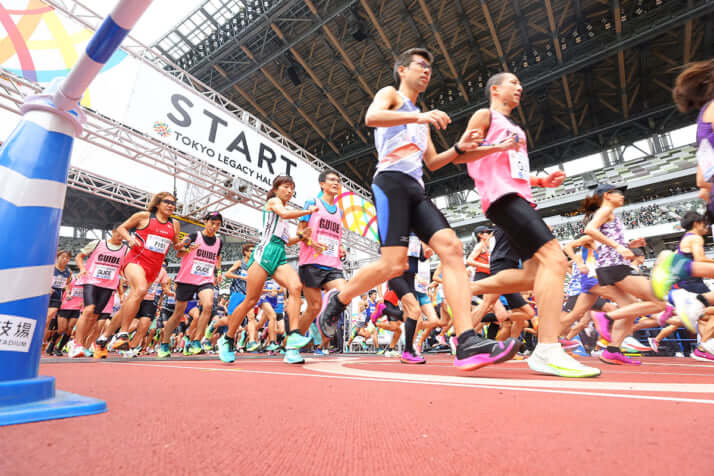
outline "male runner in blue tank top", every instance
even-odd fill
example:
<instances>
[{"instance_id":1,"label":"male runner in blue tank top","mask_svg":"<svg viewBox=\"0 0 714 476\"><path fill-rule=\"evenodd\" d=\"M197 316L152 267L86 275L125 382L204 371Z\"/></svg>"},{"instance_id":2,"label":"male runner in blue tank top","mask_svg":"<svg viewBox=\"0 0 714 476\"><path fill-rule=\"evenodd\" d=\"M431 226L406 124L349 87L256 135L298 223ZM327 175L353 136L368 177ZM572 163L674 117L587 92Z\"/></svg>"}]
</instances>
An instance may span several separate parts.
<instances>
[{"instance_id":1,"label":"male runner in blue tank top","mask_svg":"<svg viewBox=\"0 0 714 476\"><path fill-rule=\"evenodd\" d=\"M378 91L365 116L365 125L375 128L375 141L379 159L372 187L376 209L381 248L381 259L359 270L342 291L330 290L325 307L318 316L318 325L325 336L332 337L336 331L338 317L352 299L385 281L399 276L408 268L407 253L409 237L411 231L436 252L442 262L445 293L454 315L454 327L459 335L455 365L464 370L471 370L510 359L518 349L517 343L513 338L504 342L488 341L477 336L470 324L470 294L461 243L443 215L426 195L422 178L422 169L425 164L432 171L452 162L458 162L458 157L465 152L476 150L480 144L481 134L468 130L454 146L438 155L430 136L430 125L438 129L445 129L451 121L447 114L438 110L423 112L415 105L419 94L425 91L431 77L433 56L425 49L413 48L401 53L394 64L394 77L399 89L389 86ZM412 343L417 322L409 319L405 328L406 341Z\"/></svg>"}]
</instances>

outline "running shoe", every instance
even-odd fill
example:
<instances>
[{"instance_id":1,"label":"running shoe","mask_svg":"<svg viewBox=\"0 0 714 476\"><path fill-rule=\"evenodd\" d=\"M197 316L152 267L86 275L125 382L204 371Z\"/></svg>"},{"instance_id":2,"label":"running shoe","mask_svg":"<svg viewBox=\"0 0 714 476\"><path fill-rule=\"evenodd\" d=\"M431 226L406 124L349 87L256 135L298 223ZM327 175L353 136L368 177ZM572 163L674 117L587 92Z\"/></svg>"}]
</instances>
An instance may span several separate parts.
<instances>
[{"instance_id":1,"label":"running shoe","mask_svg":"<svg viewBox=\"0 0 714 476\"><path fill-rule=\"evenodd\" d=\"M363 351L367 351L368 349L368 347L366 343L364 342L360 342L361 347Z\"/></svg>"},{"instance_id":2,"label":"running shoe","mask_svg":"<svg viewBox=\"0 0 714 476\"><path fill-rule=\"evenodd\" d=\"M690 276L689 271L691 260L680 254L669 250L665 250L660 253L652 269L650 276L650 281L653 292L658 299L664 300L674 284Z\"/></svg>"},{"instance_id":3,"label":"running shoe","mask_svg":"<svg viewBox=\"0 0 714 476\"><path fill-rule=\"evenodd\" d=\"M378 355L383 355L385 353L386 349L385 348L381 348L376 351L377 356Z\"/></svg>"},{"instance_id":4,"label":"running shoe","mask_svg":"<svg viewBox=\"0 0 714 476\"><path fill-rule=\"evenodd\" d=\"M249 352L256 352L259 348L260 347L258 343L259 342L251 341L247 343L246 347L246 351Z\"/></svg>"},{"instance_id":5,"label":"running shoe","mask_svg":"<svg viewBox=\"0 0 714 476\"><path fill-rule=\"evenodd\" d=\"M219 356L220 360L227 363L231 363L235 361L235 356L234 339L227 337L224 335L219 338L218 343Z\"/></svg>"},{"instance_id":6,"label":"running shoe","mask_svg":"<svg viewBox=\"0 0 714 476\"><path fill-rule=\"evenodd\" d=\"M566 339L564 338L559 338L558 341L563 349L566 350L574 349L580 346L580 344L578 341Z\"/></svg>"},{"instance_id":7,"label":"running shoe","mask_svg":"<svg viewBox=\"0 0 714 476\"><path fill-rule=\"evenodd\" d=\"M205 353L206 352L207 353L213 350L213 347L210 342L211 341L205 340L201 342L201 346Z\"/></svg>"},{"instance_id":8,"label":"running shoe","mask_svg":"<svg viewBox=\"0 0 714 476\"><path fill-rule=\"evenodd\" d=\"M705 307L696 297L696 295L683 289L678 289L671 292L671 297L676 309L678 317L679 317L685 327L692 333L696 333L696 323L700 316L704 313Z\"/></svg>"},{"instance_id":9,"label":"running shoe","mask_svg":"<svg viewBox=\"0 0 714 476\"><path fill-rule=\"evenodd\" d=\"M425 364L426 360L421 356L409 351L404 351L400 357L400 362L406 364Z\"/></svg>"},{"instance_id":10,"label":"running shoe","mask_svg":"<svg viewBox=\"0 0 714 476\"><path fill-rule=\"evenodd\" d=\"M449 344L451 352L451 355L454 356L456 355L456 351L458 344L458 340L456 336L451 336L449 339Z\"/></svg>"},{"instance_id":11,"label":"running shoe","mask_svg":"<svg viewBox=\"0 0 714 476\"><path fill-rule=\"evenodd\" d=\"M610 364L617 365L641 365L641 361L631 359L623 354L622 352L611 352L605 349L599 357L600 361Z\"/></svg>"},{"instance_id":12,"label":"running shoe","mask_svg":"<svg viewBox=\"0 0 714 476\"><path fill-rule=\"evenodd\" d=\"M189 351L191 355L197 355L205 353L199 341L192 341L190 346Z\"/></svg>"},{"instance_id":13,"label":"running shoe","mask_svg":"<svg viewBox=\"0 0 714 476\"><path fill-rule=\"evenodd\" d=\"M314 355L318 356L322 356L327 355L324 351L318 348L317 347L314 351Z\"/></svg>"},{"instance_id":14,"label":"running shoe","mask_svg":"<svg viewBox=\"0 0 714 476\"><path fill-rule=\"evenodd\" d=\"M269 352L273 352L277 351L279 347L276 343L272 342L266 347L266 350Z\"/></svg>"},{"instance_id":15,"label":"running shoe","mask_svg":"<svg viewBox=\"0 0 714 476\"><path fill-rule=\"evenodd\" d=\"M604 312L593 312L592 314L594 323L597 330L601 337L608 341L611 341L611 336L609 328L610 320L606 317Z\"/></svg>"},{"instance_id":16,"label":"running shoe","mask_svg":"<svg viewBox=\"0 0 714 476\"><path fill-rule=\"evenodd\" d=\"M182 350L182 352L184 356L188 356L192 355L191 353L190 344L184 344Z\"/></svg>"},{"instance_id":17,"label":"running shoe","mask_svg":"<svg viewBox=\"0 0 714 476\"><path fill-rule=\"evenodd\" d=\"M375 311L370 318L371 321L374 325L377 321L382 315L386 307L383 302L376 305Z\"/></svg>"},{"instance_id":18,"label":"running shoe","mask_svg":"<svg viewBox=\"0 0 714 476\"><path fill-rule=\"evenodd\" d=\"M650 346L645 346L632 336L628 336L623 340L622 347L624 351L631 352L648 352L653 350Z\"/></svg>"},{"instance_id":19,"label":"running shoe","mask_svg":"<svg viewBox=\"0 0 714 476\"><path fill-rule=\"evenodd\" d=\"M237 347L242 349L244 347L246 338L247 336L247 332L243 331L245 332L241 332L241 336L238 343Z\"/></svg>"},{"instance_id":20,"label":"running shoe","mask_svg":"<svg viewBox=\"0 0 714 476\"><path fill-rule=\"evenodd\" d=\"M659 343L656 339L656 338L649 337L648 339L648 343L652 351L656 353L658 352L659 344Z\"/></svg>"},{"instance_id":21,"label":"running shoe","mask_svg":"<svg viewBox=\"0 0 714 476\"><path fill-rule=\"evenodd\" d=\"M106 347L102 345L96 344L95 347L93 355L94 360L95 359L106 359L108 355L108 351Z\"/></svg>"},{"instance_id":22,"label":"running shoe","mask_svg":"<svg viewBox=\"0 0 714 476\"><path fill-rule=\"evenodd\" d=\"M511 359L517 352L520 346L519 342L515 339L509 338L501 342L483 338L474 334L463 342L458 342L454 364L458 368L462 370L475 370L488 365L503 362Z\"/></svg>"},{"instance_id":23,"label":"running shoe","mask_svg":"<svg viewBox=\"0 0 714 476\"><path fill-rule=\"evenodd\" d=\"M206 331L205 332L204 337L206 340L210 340L212 336L214 331L213 324L211 323L206 327Z\"/></svg>"},{"instance_id":24,"label":"running shoe","mask_svg":"<svg viewBox=\"0 0 714 476\"><path fill-rule=\"evenodd\" d=\"M170 358L171 356L171 352L168 343L160 343L159 346L157 353L157 357L160 359Z\"/></svg>"},{"instance_id":25,"label":"running shoe","mask_svg":"<svg viewBox=\"0 0 714 476\"><path fill-rule=\"evenodd\" d=\"M109 350L114 350L118 351L123 350L125 351L130 349L128 336L125 334L119 336L115 339L113 339L113 344L110 343Z\"/></svg>"},{"instance_id":26,"label":"running shoe","mask_svg":"<svg viewBox=\"0 0 714 476\"><path fill-rule=\"evenodd\" d=\"M707 362L714 362L714 355L713 355L698 347L691 353L690 357L695 360Z\"/></svg>"},{"instance_id":27,"label":"running shoe","mask_svg":"<svg viewBox=\"0 0 714 476\"><path fill-rule=\"evenodd\" d=\"M660 327L662 327L666 326L666 321L673 315L674 311L674 307L667 303L666 308L666 309L659 314L657 318Z\"/></svg>"},{"instance_id":28,"label":"running shoe","mask_svg":"<svg viewBox=\"0 0 714 476\"><path fill-rule=\"evenodd\" d=\"M401 355L394 349L388 349L384 352L384 356L387 357L391 358L392 357L397 357Z\"/></svg>"},{"instance_id":29,"label":"running shoe","mask_svg":"<svg viewBox=\"0 0 714 476\"><path fill-rule=\"evenodd\" d=\"M711 338L705 341L704 341L699 344L699 348L706 352L710 354L714 354L714 338Z\"/></svg>"},{"instance_id":30,"label":"running shoe","mask_svg":"<svg viewBox=\"0 0 714 476\"><path fill-rule=\"evenodd\" d=\"M337 289L332 289L326 293L323 301L323 305L316 319L321 334L330 340L336 333L339 316L344 312L346 305L341 303L336 296L340 293Z\"/></svg>"},{"instance_id":31,"label":"running shoe","mask_svg":"<svg viewBox=\"0 0 714 476\"><path fill-rule=\"evenodd\" d=\"M305 362L303 358L297 349L287 349L283 361L284 363L293 364L301 364Z\"/></svg>"},{"instance_id":32,"label":"running shoe","mask_svg":"<svg viewBox=\"0 0 714 476\"><path fill-rule=\"evenodd\" d=\"M119 351L120 356L124 358L135 358L137 357L139 352L140 352L140 348L134 348L136 349L132 349L124 351Z\"/></svg>"},{"instance_id":33,"label":"running shoe","mask_svg":"<svg viewBox=\"0 0 714 476\"><path fill-rule=\"evenodd\" d=\"M285 343L286 349L291 350L297 350L303 347L308 344L312 339L303 335L297 332L293 332L288 335Z\"/></svg>"},{"instance_id":34,"label":"running shoe","mask_svg":"<svg viewBox=\"0 0 714 476\"><path fill-rule=\"evenodd\" d=\"M69 353L68 354L69 358L78 358L85 357L86 353L86 349L79 345L76 345L73 341L70 345Z\"/></svg>"},{"instance_id":35,"label":"running shoe","mask_svg":"<svg viewBox=\"0 0 714 476\"><path fill-rule=\"evenodd\" d=\"M544 348L543 345L538 345L527 360L528 365L531 370L539 373L569 378L580 378L595 377L601 375L601 370L597 368L585 366L565 352L560 345L554 345Z\"/></svg>"}]
</instances>

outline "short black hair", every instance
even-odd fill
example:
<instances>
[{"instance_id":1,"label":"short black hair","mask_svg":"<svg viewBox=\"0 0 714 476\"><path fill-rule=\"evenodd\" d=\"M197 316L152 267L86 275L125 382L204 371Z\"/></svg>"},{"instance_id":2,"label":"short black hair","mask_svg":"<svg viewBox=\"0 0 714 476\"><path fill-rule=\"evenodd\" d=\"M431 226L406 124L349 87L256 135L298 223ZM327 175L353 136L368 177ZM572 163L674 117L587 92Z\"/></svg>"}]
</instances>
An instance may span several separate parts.
<instances>
[{"instance_id":1,"label":"short black hair","mask_svg":"<svg viewBox=\"0 0 714 476\"><path fill-rule=\"evenodd\" d=\"M373 289L367 292L369 293L366 294L370 295L373 294L377 294L377 291Z\"/></svg>"},{"instance_id":2,"label":"short black hair","mask_svg":"<svg viewBox=\"0 0 714 476\"><path fill-rule=\"evenodd\" d=\"M508 74L512 74L505 72L501 72L493 75L488 79L485 88L485 97L490 101L491 99L490 92L492 85L501 85Z\"/></svg>"},{"instance_id":3,"label":"short black hair","mask_svg":"<svg viewBox=\"0 0 714 476\"><path fill-rule=\"evenodd\" d=\"M707 222L704 216L700 214L695 211L689 211L684 214L680 221L680 224L684 230L689 230L693 227L696 222Z\"/></svg>"},{"instance_id":4,"label":"short black hair","mask_svg":"<svg viewBox=\"0 0 714 476\"><path fill-rule=\"evenodd\" d=\"M326 180L328 175L332 174L338 177L339 179L339 175L335 170L331 169L326 169L322 171L321 171L318 178L318 182L323 184Z\"/></svg>"},{"instance_id":5,"label":"short black hair","mask_svg":"<svg viewBox=\"0 0 714 476\"><path fill-rule=\"evenodd\" d=\"M433 54L425 48L410 48L403 52L396 58L393 71L394 80L397 85L400 83L400 79L398 69L401 65L407 67L411 63L413 55L417 55L421 56L425 59L431 64L433 63Z\"/></svg>"}]
</instances>

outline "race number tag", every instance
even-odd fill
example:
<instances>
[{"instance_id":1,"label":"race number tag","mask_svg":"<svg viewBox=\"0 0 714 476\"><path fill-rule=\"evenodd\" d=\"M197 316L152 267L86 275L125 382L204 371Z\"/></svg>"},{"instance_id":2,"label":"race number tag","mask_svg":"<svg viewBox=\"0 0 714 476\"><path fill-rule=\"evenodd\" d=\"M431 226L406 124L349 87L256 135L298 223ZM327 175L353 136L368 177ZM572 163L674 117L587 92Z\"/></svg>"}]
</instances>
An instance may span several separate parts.
<instances>
[{"instance_id":1,"label":"race number tag","mask_svg":"<svg viewBox=\"0 0 714 476\"><path fill-rule=\"evenodd\" d=\"M427 294L429 279L430 281L430 269L429 260L420 261L418 265L418 271L414 279L414 287L416 291L423 294Z\"/></svg>"},{"instance_id":2,"label":"race number tag","mask_svg":"<svg viewBox=\"0 0 714 476\"><path fill-rule=\"evenodd\" d=\"M339 241L333 237L322 234L318 236L318 242L327 247L323 253L327 256L332 257L339 257Z\"/></svg>"},{"instance_id":3,"label":"race number tag","mask_svg":"<svg viewBox=\"0 0 714 476\"><path fill-rule=\"evenodd\" d=\"M194 261L191 270L191 274L198 276L208 277L213 275L214 266L213 264L199 261Z\"/></svg>"},{"instance_id":4,"label":"race number tag","mask_svg":"<svg viewBox=\"0 0 714 476\"><path fill-rule=\"evenodd\" d=\"M414 235L410 235L408 245L408 256L413 257L419 257L421 253L421 242L418 237Z\"/></svg>"},{"instance_id":5,"label":"race number tag","mask_svg":"<svg viewBox=\"0 0 714 476\"><path fill-rule=\"evenodd\" d=\"M159 253L165 254L172 241L167 238L151 234L149 234L145 242L145 249Z\"/></svg>"},{"instance_id":6,"label":"race number tag","mask_svg":"<svg viewBox=\"0 0 714 476\"><path fill-rule=\"evenodd\" d=\"M98 265L94 271L93 278L103 280L113 280L116 274L117 268L109 266L102 265Z\"/></svg>"},{"instance_id":7,"label":"race number tag","mask_svg":"<svg viewBox=\"0 0 714 476\"><path fill-rule=\"evenodd\" d=\"M698 166L705 181L710 182L714 179L714 149L709 140L705 138L701 142L698 148L696 155Z\"/></svg>"},{"instance_id":8,"label":"race number tag","mask_svg":"<svg viewBox=\"0 0 714 476\"><path fill-rule=\"evenodd\" d=\"M78 297L83 296L83 287L81 286L74 286L71 291L70 296L70 298L74 298Z\"/></svg>"},{"instance_id":9,"label":"race number tag","mask_svg":"<svg viewBox=\"0 0 714 476\"><path fill-rule=\"evenodd\" d=\"M67 281L66 277L61 275L57 275L53 277L53 279L51 287L57 289L64 289L66 285Z\"/></svg>"},{"instance_id":10,"label":"race number tag","mask_svg":"<svg viewBox=\"0 0 714 476\"><path fill-rule=\"evenodd\" d=\"M530 177L530 171L528 158L526 154L519 150L508 150L509 157L509 161L511 172L511 176L516 179L527 181Z\"/></svg>"}]
</instances>

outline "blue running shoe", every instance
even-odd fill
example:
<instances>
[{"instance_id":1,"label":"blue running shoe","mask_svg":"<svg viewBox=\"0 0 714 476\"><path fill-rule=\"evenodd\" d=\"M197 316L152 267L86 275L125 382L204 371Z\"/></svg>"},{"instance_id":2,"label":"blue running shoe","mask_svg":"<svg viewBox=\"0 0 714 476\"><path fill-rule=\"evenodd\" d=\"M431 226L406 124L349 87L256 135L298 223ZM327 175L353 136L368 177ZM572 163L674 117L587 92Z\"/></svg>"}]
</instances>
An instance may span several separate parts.
<instances>
[{"instance_id":1,"label":"blue running shoe","mask_svg":"<svg viewBox=\"0 0 714 476\"><path fill-rule=\"evenodd\" d=\"M285 354L283 361L284 363L293 364L301 364L305 362L303 358L300 354L298 350L294 349L288 349Z\"/></svg>"},{"instance_id":2,"label":"blue running shoe","mask_svg":"<svg viewBox=\"0 0 714 476\"><path fill-rule=\"evenodd\" d=\"M171 354L168 343L160 343L159 348L157 353L157 357L160 359L170 358Z\"/></svg>"},{"instance_id":3,"label":"blue running shoe","mask_svg":"<svg viewBox=\"0 0 714 476\"><path fill-rule=\"evenodd\" d=\"M294 350L299 349L303 347L308 344L311 340L311 338L300 334L299 332L291 332L288 336L286 343L286 350Z\"/></svg>"},{"instance_id":4,"label":"blue running shoe","mask_svg":"<svg viewBox=\"0 0 714 476\"><path fill-rule=\"evenodd\" d=\"M218 341L219 357L222 361L227 363L231 363L235 361L234 339L224 336L219 337L221 338Z\"/></svg>"},{"instance_id":5,"label":"blue running shoe","mask_svg":"<svg viewBox=\"0 0 714 476\"><path fill-rule=\"evenodd\" d=\"M248 352L257 352L260 346L258 343L259 342L252 341L247 343L246 350Z\"/></svg>"}]
</instances>

